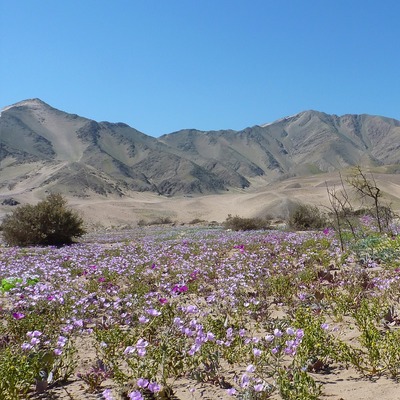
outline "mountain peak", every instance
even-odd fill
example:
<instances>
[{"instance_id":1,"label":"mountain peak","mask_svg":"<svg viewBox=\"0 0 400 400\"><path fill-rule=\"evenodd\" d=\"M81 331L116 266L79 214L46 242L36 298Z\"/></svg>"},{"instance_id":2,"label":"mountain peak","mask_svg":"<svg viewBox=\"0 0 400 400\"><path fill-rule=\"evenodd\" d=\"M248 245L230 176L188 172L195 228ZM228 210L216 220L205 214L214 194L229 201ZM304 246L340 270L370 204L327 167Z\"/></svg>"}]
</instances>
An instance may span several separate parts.
<instances>
[{"instance_id":1,"label":"mountain peak","mask_svg":"<svg viewBox=\"0 0 400 400\"><path fill-rule=\"evenodd\" d=\"M52 108L51 106L40 99L38 98L32 98L30 99L26 99L3 108L1 111L5 111L16 107L26 107L30 108L45 107Z\"/></svg>"}]
</instances>

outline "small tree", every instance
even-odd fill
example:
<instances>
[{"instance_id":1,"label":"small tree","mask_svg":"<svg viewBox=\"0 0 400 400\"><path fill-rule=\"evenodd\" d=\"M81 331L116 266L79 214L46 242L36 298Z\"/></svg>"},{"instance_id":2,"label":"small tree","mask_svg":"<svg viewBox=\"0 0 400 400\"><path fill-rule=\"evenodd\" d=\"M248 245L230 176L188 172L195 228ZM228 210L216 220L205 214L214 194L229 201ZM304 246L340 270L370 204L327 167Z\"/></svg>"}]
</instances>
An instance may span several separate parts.
<instances>
[{"instance_id":1,"label":"small tree","mask_svg":"<svg viewBox=\"0 0 400 400\"><path fill-rule=\"evenodd\" d=\"M60 245L72 243L73 238L82 236L85 232L83 225L83 221L77 213L71 210L66 207L67 203L61 194L50 194L47 198L36 205L28 205L20 206L4 218L1 226L5 241L10 245L24 246L33 245Z\"/></svg>"}]
</instances>

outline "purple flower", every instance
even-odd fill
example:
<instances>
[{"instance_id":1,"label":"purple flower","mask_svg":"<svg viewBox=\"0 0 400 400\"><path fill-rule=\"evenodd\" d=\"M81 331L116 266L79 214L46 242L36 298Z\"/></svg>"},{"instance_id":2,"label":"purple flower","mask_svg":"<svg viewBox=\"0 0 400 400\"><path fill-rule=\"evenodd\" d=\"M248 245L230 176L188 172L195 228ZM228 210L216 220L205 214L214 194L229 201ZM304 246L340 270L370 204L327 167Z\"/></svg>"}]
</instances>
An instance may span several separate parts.
<instances>
[{"instance_id":1,"label":"purple flower","mask_svg":"<svg viewBox=\"0 0 400 400\"><path fill-rule=\"evenodd\" d=\"M146 347L147 347L149 343L147 341L143 339L139 339L136 345L136 349L138 353L139 356L142 357L146 354Z\"/></svg>"},{"instance_id":2,"label":"purple flower","mask_svg":"<svg viewBox=\"0 0 400 400\"><path fill-rule=\"evenodd\" d=\"M259 384L254 385L254 389L256 392L260 392L264 390L264 385L261 383Z\"/></svg>"},{"instance_id":3,"label":"purple flower","mask_svg":"<svg viewBox=\"0 0 400 400\"><path fill-rule=\"evenodd\" d=\"M303 338L304 336L304 330L302 329L297 329L296 333L296 337L299 339Z\"/></svg>"},{"instance_id":4,"label":"purple flower","mask_svg":"<svg viewBox=\"0 0 400 400\"><path fill-rule=\"evenodd\" d=\"M247 366L246 371L251 373L255 372L255 368L254 365L251 364Z\"/></svg>"},{"instance_id":5,"label":"purple flower","mask_svg":"<svg viewBox=\"0 0 400 400\"><path fill-rule=\"evenodd\" d=\"M153 308L149 308L151 309L147 309L146 312L151 316L157 316L161 315L161 312Z\"/></svg>"},{"instance_id":6,"label":"purple flower","mask_svg":"<svg viewBox=\"0 0 400 400\"><path fill-rule=\"evenodd\" d=\"M62 350L58 348L57 347L54 351L54 353L57 357L58 356L62 354Z\"/></svg>"},{"instance_id":7,"label":"purple flower","mask_svg":"<svg viewBox=\"0 0 400 400\"><path fill-rule=\"evenodd\" d=\"M240 382L240 386L243 388L247 388L250 382L250 379L248 375L247 374L243 374Z\"/></svg>"},{"instance_id":8,"label":"purple flower","mask_svg":"<svg viewBox=\"0 0 400 400\"><path fill-rule=\"evenodd\" d=\"M26 316L22 313L20 312L16 312L12 314L13 318L15 318L17 320L23 319Z\"/></svg>"},{"instance_id":9,"label":"purple flower","mask_svg":"<svg viewBox=\"0 0 400 400\"><path fill-rule=\"evenodd\" d=\"M31 331L27 332L27 336L33 338L37 338L41 336L42 334L42 332L35 330L36 331Z\"/></svg>"},{"instance_id":10,"label":"purple flower","mask_svg":"<svg viewBox=\"0 0 400 400\"><path fill-rule=\"evenodd\" d=\"M257 348L253 348L253 353L255 357L259 357L262 353L262 352L261 350Z\"/></svg>"},{"instance_id":11,"label":"purple flower","mask_svg":"<svg viewBox=\"0 0 400 400\"><path fill-rule=\"evenodd\" d=\"M147 379L143 378L139 378L137 381L137 386L140 388L146 388L148 386L149 382Z\"/></svg>"},{"instance_id":12,"label":"purple flower","mask_svg":"<svg viewBox=\"0 0 400 400\"><path fill-rule=\"evenodd\" d=\"M57 343L57 346L60 347L64 347L66 343L68 340L67 338L63 336L59 336Z\"/></svg>"},{"instance_id":13,"label":"purple flower","mask_svg":"<svg viewBox=\"0 0 400 400\"><path fill-rule=\"evenodd\" d=\"M130 400L144 400L142 394L138 391L133 391L135 392L131 392L128 396Z\"/></svg>"},{"instance_id":14,"label":"purple flower","mask_svg":"<svg viewBox=\"0 0 400 400\"><path fill-rule=\"evenodd\" d=\"M135 348L132 346L128 346L124 351L124 355L129 355L135 352Z\"/></svg>"},{"instance_id":15,"label":"purple flower","mask_svg":"<svg viewBox=\"0 0 400 400\"><path fill-rule=\"evenodd\" d=\"M140 316L138 319L141 324L147 323L149 320L148 318L144 316Z\"/></svg>"},{"instance_id":16,"label":"purple flower","mask_svg":"<svg viewBox=\"0 0 400 400\"><path fill-rule=\"evenodd\" d=\"M32 338L30 343L34 346L40 343L40 339L34 337Z\"/></svg>"},{"instance_id":17,"label":"purple flower","mask_svg":"<svg viewBox=\"0 0 400 400\"><path fill-rule=\"evenodd\" d=\"M159 392L161 390L161 386L158 383L154 382L150 382L148 385L148 389L153 393Z\"/></svg>"},{"instance_id":18,"label":"purple flower","mask_svg":"<svg viewBox=\"0 0 400 400\"><path fill-rule=\"evenodd\" d=\"M275 348L271 349L271 353L274 355L278 353L279 349L278 347L273 347Z\"/></svg>"},{"instance_id":19,"label":"purple flower","mask_svg":"<svg viewBox=\"0 0 400 400\"><path fill-rule=\"evenodd\" d=\"M197 307L193 305L190 305L186 307L186 312L189 313L196 313L198 311Z\"/></svg>"},{"instance_id":20,"label":"purple flower","mask_svg":"<svg viewBox=\"0 0 400 400\"><path fill-rule=\"evenodd\" d=\"M286 333L289 335L294 335L295 333L294 329L290 327L289 326L286 330Z\"/></svg>"},{"instance_id":21,"label":"purple flower","mask_svg":"<svg viewBox=\"0 0 400 400\"><path fill-rule=\"evenodd\" d=\"M265 340L268 342L272 342L274 340L274 336L272 335L267 335L266 337L265 335Z\"/></svg>"},{"instance_id":22,"label":"purple flower","mask_svg":"<svg viewBox=\"0 0 400 400\"><path fill-rule=\"evenodd\" d=\"M21 346L22 350L27 351L31 350L33 347L33 345L29 343L23 343Z\"/></svg>"},{"instance_id":23,"label":"purple flower","mask_svg":"<svg viewBox=\"0 0 400 400\"><path fill-rule=\"evenodd\" d=\"M282 332L278 329L276 329L278 328L274 329L274 336L276 337L280 337L282 336Z\"/></svg>"},{"instance_id":24,"label":"purple flower","mask_svg":"<svg viewBox=\"0 0 400 400\"><path fill-rule=\"evenodd\" d=\"M231 388L227 389L227 394L231 396L235 395L236 393L236 389L234 388Z\"/></svg>"},{"instance_id":25,"label":"purple flower","mask_svg":"<svg viewBox=\"0 0 400 400\"><path fill-rule=\"evenodd\" d=\"M104 400L113 400L111 389L105 389L102 393L102 394L104 398Z\"/></svg>"},{"instance_id":26,"label":"purple flower","mask_svg":"<svg viewBox=\"0 0 400 400\"><path fill-rule=\"evenodd\" d=\"M214 341L215 339L215 335L211 332L207 332L206 336L206 340L209 341Z\"/></svg>"}]
</instances>

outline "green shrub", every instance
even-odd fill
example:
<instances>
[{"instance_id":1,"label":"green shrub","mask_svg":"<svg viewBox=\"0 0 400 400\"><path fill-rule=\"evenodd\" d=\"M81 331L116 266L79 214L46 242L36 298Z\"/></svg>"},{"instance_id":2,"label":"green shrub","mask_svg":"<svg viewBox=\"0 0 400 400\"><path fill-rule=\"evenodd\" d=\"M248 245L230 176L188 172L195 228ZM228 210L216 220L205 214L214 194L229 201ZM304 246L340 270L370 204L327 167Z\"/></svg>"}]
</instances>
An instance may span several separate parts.
<instances>
[{"instance_id":1,"label":"green shrub","mask_svg":"<svg viewBox=\"0 0 400 400\"><path fill-rule=\"evenodd\" d=\"M288 225L291 229L300 230L306 230L319 229L323 228L327 226L327 222L326 218L322 212L315 206L298 203L290 212L289 215Z\"/></svg>"},{"instance_id":2,"label":"green shrub","mask_svg":"<svg viewBox=\"0 0 400 400\"><path fill-rule=\"evenodd\" d=\"M66 201L61 194L50 194L47 198L36 205L29 205L20 206L4 218L1 226L4 239L9 245L25 246L32 245L57 245L70 244L75 237L82 236L85 232L83 225L83 221L76 212L69 210L66 206Z\"/></svg>"},{"instance_id":3,"label":"green shrub","mask_svg":"<svg viewBox=\"0 0 400 400\"><path fill-rule=\"evenodd\" d=\"M257 218L243 218L238 216L234 216L228 215L228 216L224 223L224 229L230 229L234 231L260 230L271 229L269 221L265 219Z\"/></svg>"}]
</instances>

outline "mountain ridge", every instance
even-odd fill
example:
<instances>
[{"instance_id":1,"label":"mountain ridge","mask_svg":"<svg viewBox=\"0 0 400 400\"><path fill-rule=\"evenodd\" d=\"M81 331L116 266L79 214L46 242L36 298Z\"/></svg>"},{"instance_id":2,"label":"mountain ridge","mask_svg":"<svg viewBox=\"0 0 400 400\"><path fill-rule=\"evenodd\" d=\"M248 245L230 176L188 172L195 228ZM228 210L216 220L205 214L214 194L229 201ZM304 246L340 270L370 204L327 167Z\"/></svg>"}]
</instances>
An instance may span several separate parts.
<instances>
[{"instance_id":1,"label":"mountain ridge","mask_svg":"<svg viewBox=\"0 0 400 400\"><path fill-rule=\"evenodd\" d=\"M93 194L122 197L134 192L149 192L168 196L218 193L246 190L295 176L306 176L317 173L330 172L359 164L367 167L400 165L400 121L391 118L365 114L330 115L320 111L308 110L261 125L256 125L240 130L222 130L204 131L193 129L184 129L154 138L122 122L114 123L103 121L99 122L59 110L37 98L25 100L3 108L0 115L0 195L12 194L23 179L32 181L31 190L42 194L51 191L58 191L72 196L89 197ZM49 175L40 180L40 166L51 166ZM36 168L27 174L30 165Z\"/></svg>"}]
</instances>

